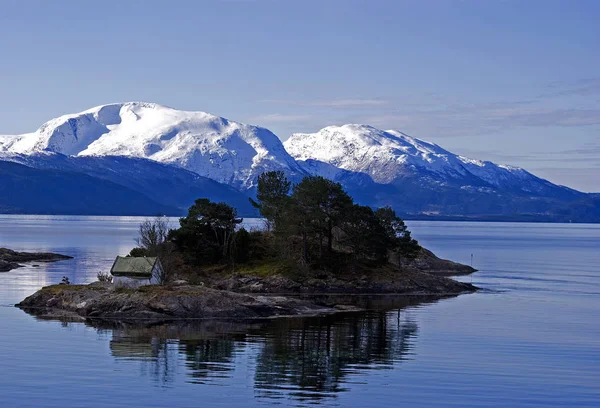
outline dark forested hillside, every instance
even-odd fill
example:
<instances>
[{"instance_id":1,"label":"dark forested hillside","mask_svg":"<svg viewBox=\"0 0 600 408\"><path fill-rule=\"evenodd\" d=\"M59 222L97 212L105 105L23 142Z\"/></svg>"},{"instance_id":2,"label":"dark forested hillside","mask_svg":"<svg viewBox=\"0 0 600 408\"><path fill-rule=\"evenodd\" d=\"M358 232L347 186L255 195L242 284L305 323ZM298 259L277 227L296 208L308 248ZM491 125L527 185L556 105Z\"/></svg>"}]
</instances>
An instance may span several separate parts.
<instances>
[{"instance_id":1,"label":"dark forested hillside","mask_svg":"<svg viewBox=\"0 0 600 408\"><path fill-rule=\"evenodd\" d=\"M180 210L174 207L161 204L141 193L109 181L97 178L84 174L54 170L44 170L36 169L15 163L0 161L0 213L49 214L108 215L154 215L159 214L176 215L180 214Z\"/></svg>"},{"instance_id":2,"label":"dark forested hillside","mask_svg":"<svg viewBox=\"0 0 600 408\"><path fill-rule=\"evenodd\" d=\"M42 155L14 155L11 160L30 167L46 170L55 170L88 175L98 179L106 180L142 194L162 205L177 208L179 214L184 214L197 197L207 197L214 201L225 201L232 204L244 216L252 215L257 212L250 206L247 195L231 187L183 169L144 159L115 156L108 156L98 157L94 156L72 157L59 154L46 154Z\"/></svg>"}]
</instances>

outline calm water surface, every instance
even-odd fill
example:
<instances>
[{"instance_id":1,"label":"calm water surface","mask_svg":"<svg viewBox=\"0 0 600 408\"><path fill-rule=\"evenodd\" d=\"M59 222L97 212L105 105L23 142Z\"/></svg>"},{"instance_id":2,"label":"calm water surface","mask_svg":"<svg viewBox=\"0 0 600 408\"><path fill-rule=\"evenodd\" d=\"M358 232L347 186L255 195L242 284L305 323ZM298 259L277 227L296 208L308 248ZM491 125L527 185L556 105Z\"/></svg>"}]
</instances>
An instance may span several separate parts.
<instances>
[{"instance_id":1,"label":"calm water surface","mask_svg":"<svg viewBox=\"0 0 600 408\"><path fill-rule=\"evenodd\" d=\"M53 251L75 256L74 260L22 268L0 275L0 407L186 407L311 406L316 405L350 407L397 406L424 407L503 407L600 406L600 225L578 225L444 222L409 222L415 238L439 255L468 264L472 260L479 273L462 278L487 290L444 300L401 298L367 298L372 311L317 318L242 322L208 321L136 328L119 323L85 324L38 320L11 306L45 285L56 283L66 276L74 283L92 282L99 271L108 271L116 254L124 255L133 247L139 218L84 217L0 216L0 245L18 250Z\"/></svg>"}]
</instances>

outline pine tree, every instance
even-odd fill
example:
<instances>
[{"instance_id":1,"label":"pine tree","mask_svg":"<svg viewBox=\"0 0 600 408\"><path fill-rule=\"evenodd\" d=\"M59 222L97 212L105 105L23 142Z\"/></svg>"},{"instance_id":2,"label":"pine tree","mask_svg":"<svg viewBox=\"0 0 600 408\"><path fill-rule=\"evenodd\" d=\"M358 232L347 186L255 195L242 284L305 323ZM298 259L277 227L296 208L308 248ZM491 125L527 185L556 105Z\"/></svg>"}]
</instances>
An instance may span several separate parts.
<instances>
[{"instance_id":1,"label":"pine tree","mask_svg":"<svg viewBox=\"0 0 600 408\"><path fill-rule=\"evenodd\" d=\"M236 226L243 221L237 217L237 210L224 203L215 203L205 198L197 199L189 209L187 216L180 219L180 229L171 231L169 238L186 254L200 263L218 262L229 259L232 239Z\"/></svg>"},{"instance_id":2,"label":"pine tree","mask_svg":"<svg viewBox=\"0 0 600 408\"><path fill-rule=\"evenodd\" d=\"M304 235L316 238L319 244L319 256L322 257L323 240L327 238L327 246L328 252L332 252L333 242L333 229L339 226L342 220L353 204L351 197L345 192L340 184L324 178L320 176L310 176L305 178L298 184L293 187L293 192L291 197L295 205L295 209L300 216L301 220L301 230Z\"/></svg>"},{"instance_id":3,"label":"pine tree","mask_svg":"<svg viewBox=\"0 0 600 408\"><path fill-rule=\"evenodd\" d=\"M383 263L387 258L387 254L390 244L386 230L373 210L369 207L355 204L348 213L341 228L344 234L342 240L342 244L350 248L355 258L361 259L368 259Z\"/></svg>"},{"instance_id":4,"label":"pine tree","mask_svg":"<svg viewBox=\"0 0 600 408\"><path fill-rule=\"evenodd\" d=\"M420 249L420 246L416 240L412 239L411 234L404 222L401 218L397 216L395 212L391 207L387 206L388 207L379 208L375 213L386 232L386 234L391 250L397 251L401 256L410 258L415 257Z\"/></svg>"},{"instance_id":5,"label":"pine tree","mask_svg":"<svg viewBox=\"0 0 600 408\"><path fill-rule=\"evenodd\" d=\"M278 221L281 221L290 189L291 183L282 171L269 171L271 172L262 173L258 178L256 201L250 198L251 204L260 211L261 216L267 220L269 230L276 229Z\"/></svg>"}]
</instances>

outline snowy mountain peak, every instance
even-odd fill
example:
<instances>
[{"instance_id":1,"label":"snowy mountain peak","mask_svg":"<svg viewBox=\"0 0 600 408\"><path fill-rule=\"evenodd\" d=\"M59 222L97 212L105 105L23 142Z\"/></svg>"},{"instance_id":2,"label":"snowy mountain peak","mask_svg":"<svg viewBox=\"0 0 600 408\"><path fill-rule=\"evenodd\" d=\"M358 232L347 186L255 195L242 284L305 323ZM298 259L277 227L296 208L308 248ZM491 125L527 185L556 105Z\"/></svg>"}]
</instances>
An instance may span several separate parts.
<instances>
[{"instance_id":1,"label":"snowy mountain peak","mask_svg":"<svg viewBox=\"0 0 600 408\"><path fill-rule=\"evenodd\" d=\"M72 156L102 156L106 155L140 157L185 168L196 173L243 189L252 187L257 176L264 171L279 169L295 174L304 172L285 150L279 139L269 130L228 120L205 112L182 111L153 103L137 102L126 102L99 106L79 113L64 115L43 124L36 132L20 136L0 138L0 149L13 153L29 154L46 151Z\"/></svg>"},{"instance_id":2,"label":"snowy mountain peak","mask_svg":"<svg viewBox=\"0 0 600 408\"><path fill-rule=\"evenodd\" d=\"M385 131L366 125L349 124L341 126L330 126L312 134L295 133L285 142L285 146L289 153L298 160L306 161L311 159L321 161L349 171L365 173L372 177L375 182L385 184L390 183L407 170L407 166L423 166L433 169L440 167L451 153L434 144L422 141L397 131Z\"/></svg>"},{"instance_id":3,"label":"snowy mountain peak","mask_svg":"<svg viewBox=\"0 0 600 408\"><path fill-rule=\"evenodd\" d=\"M11 155L32 156L60 154L68 156L118 156L142 158L183 168L225 184L244 190L254 188L258 175L266 171L282 170L294 178L308 173L374 189L393 187L403 188L409 183L435 191L449 186L460 189L482 191L501 190L525 194L551 194L555 186L519 168L470 159L452 153L435 144L421 140L395 130L384 131L368 125L354 124L330 126L311 134L294 133L284 144L268 129L236 122L204 112L181 111L154 103L129 102L102 105L79 113L64 115L45 123L33 133L15 136L0 136L0 156L9 159Z\"/></svg>"},{"instance_id":4,"label":"snowy mountain peak","mask_svg":"<svg viewBox=\"0 0 600 408\"><path fill-rule=\"evenodd\" d=\"M426 176L440 181L468 185L475 184L497 187L513 186L521 184L525 189L537 189L532 184L545 184L546 182L519 168L470 159L452 153L435 144L412 137L395 130L384 131L367 125L349 124L341 126L330 126L311 134L295 133L284 144L288 152L295 158L304 164L308 172L320 171L325 167L314 162L320 162L343 170L367 174L378 184L391 184L408 176Z\"/></svg>"},{"instance_id":5,"label":"snowy mountain peak","mask_svg":"<svg viewBox=\"0 0 600 408\"><path fill-rule=\"evenodd\" d=\"M120 124L123 119L135 120L136 112L145 109L165 108L158 105L139 102L132 102L128 103L120 103L98 106L80 113L64 115L46 122L35 133L17 136L8 150L17 153L29 154L41 151L47 151L70 155L76 155L86 149L89 144L93 142L100 136L109 131L109 127Z\"/></svg>"},{"instance_id":6,"label":"snowy mountain peak","mask_svg":"<svg viewBox=\"0 0 600 408\"><path fill-rule=\"evenodd\" d=\"M33 133L14 136L0 136L0 161L13 161L34 168L82 173L126 187L154 198L162 195L161 204L185 207L200 196L230 200L235 197L241 208L248 204L244 194L223 186L208 183L197 174L245 191L254 188L258 176L265 171L282 170L295 181L304 174L319 175L340 182L359 203L378 207L388 205L403 213L454 215L542 214L548 214L571 202L582 199L583 194L538 178L522 169L468 158L454 154L433 143L424 141L395 130L381 130L371 126L359 124L330 126L311 134L294 133L284 144L268 129L236 122L204 112L183 111L152 103L129 102L103 105L78 113L61 116L45 123ZM198 175L177 168L187 169Z\"/></svg>"}]
</instances>

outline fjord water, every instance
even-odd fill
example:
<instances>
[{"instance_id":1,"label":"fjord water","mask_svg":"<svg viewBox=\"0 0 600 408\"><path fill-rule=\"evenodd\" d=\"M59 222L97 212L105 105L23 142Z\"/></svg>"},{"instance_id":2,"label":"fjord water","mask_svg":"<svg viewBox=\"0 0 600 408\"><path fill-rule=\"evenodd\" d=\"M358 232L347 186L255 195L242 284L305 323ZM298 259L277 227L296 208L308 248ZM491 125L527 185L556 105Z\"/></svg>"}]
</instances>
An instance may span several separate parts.
<instances>
[{"instance_id":1,"label":"fjord water","mask_svg":"<svg viewBox=\"0 0 600 408\"><path fill-rule=\"evenodd\" d=\"M22 268L0 275L0 407L176 407L219 406L238 407L278 405L289 406L321 405L346 407L405 406L507 407L600 406L600 225L439 222L408 222L415 238L440 256L466 263L472 263L480 271L461 280L471 281L484 291L447 299L430 299L375 297L363 300L372 310L335 316L243 322L202 321L149 327L134 327L114 322L87 324L39 320L11 306L43 286L59 282L66 275L74 283L92 282L99 271L107 271L116 255L125 255L133 245L140 218L28 216L0 216L0 247L31 251L52 251L75 256L73 260Z\"/></svg>"}]
</instances>

